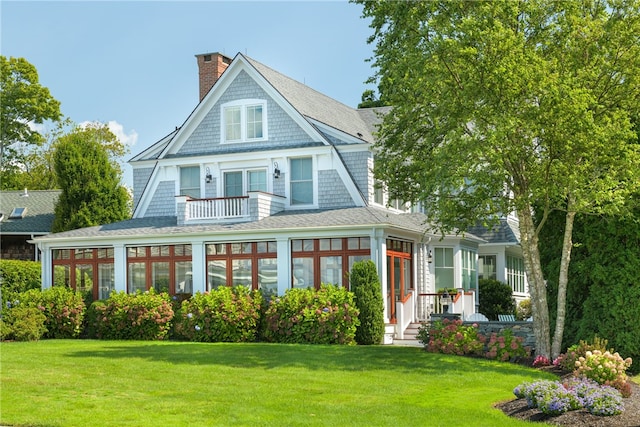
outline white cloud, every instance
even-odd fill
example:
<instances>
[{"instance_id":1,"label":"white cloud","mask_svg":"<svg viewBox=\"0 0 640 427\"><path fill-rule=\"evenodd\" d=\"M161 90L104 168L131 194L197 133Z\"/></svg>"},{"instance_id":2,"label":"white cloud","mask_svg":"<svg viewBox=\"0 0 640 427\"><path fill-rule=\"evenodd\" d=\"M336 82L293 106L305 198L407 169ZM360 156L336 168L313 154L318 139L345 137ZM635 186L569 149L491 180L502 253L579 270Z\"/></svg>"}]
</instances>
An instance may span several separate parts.
<instances>
[{"instance_id":1,"label":"white cloud","mask_svg":"<svg viewBox=\"0 0 640 427\"><path fill-rule=\"evenodd\" d=\"M138 135L137 131L133 129L127 133L124 128L124 126L116 121L111 121L107 122L107 126L112 133L116 136L121 143L127 147L131 147L135 145L138 140ZM79 127L84 127L94 125L99 122L92 122L86 121L79 124Z\"/></svg>"}]
</instances>

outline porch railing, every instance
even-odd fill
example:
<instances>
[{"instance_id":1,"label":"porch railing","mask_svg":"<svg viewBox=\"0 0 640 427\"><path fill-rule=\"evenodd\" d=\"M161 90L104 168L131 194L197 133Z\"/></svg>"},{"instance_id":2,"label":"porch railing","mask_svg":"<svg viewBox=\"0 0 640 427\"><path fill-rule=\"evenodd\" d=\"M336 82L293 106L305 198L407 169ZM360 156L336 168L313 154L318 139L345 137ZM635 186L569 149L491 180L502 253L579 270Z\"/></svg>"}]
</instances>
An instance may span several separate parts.
<instances>
[{"instance_id":1,"label":"porch railing","mask_svg":"<svg viewBox=\"0 0 640 427\"><path fill-rule=\"evenodd\" d=\"M214 198L206 199L187 199L186 204L185 220L192 220L226 219L247 217L249 214L248 203L249 197L245 196L241 197Z\"/></svg>"},{"instance_id":2,"label":"porch railing","mask_svg":"<svg viewBox=\"0 0 640 427\"><path fill-rule=\"evenodd\" d=\"M429 321L432 314L443 314L444 310L442 298L442 294L438 293L419 293L417 296L417 318L421 321ZM475 312L475 296L473 291L464 291L466 292L450 295L449 312L462 314L464 319Z\"/></svg>"}]
</instances>

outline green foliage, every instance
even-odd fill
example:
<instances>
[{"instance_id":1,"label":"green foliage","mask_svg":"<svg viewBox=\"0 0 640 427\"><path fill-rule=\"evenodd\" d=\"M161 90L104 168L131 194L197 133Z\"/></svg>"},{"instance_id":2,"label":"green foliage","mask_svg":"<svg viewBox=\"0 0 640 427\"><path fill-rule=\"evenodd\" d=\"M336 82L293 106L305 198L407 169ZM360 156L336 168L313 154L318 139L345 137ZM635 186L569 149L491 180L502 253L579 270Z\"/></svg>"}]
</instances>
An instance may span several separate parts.
<instances>
[{"instance_id":1,"label":"green foliage","mask_svg":"<svg viewBox=\"0 0 640 427\"><path fill-rule=\"evenodd\" d=\"M116 137L105 127L78 128L58 140L54 154L54 164L59 186L63 190L56 205L53 231L58 232L101 224L107 224L129 218L129 196L125 188L120 184L121 172L118 166L110 160L106 146L116 143Z\"/></svg>"},{"instance_id":2,"label":"green foliage","mask_svg":"<svg viewBox=\"0 0 640 427\"><path fill-rule=\"evenodd\" d=\"M369 260L354 263L350 273L350 288L354 295L354 300L359 313L358 317L360 324L356 330L355 340L358 344L363 345L379 344L383 341L385 327L384 320L384 306L380 281L376 270L375 263Z\"/></svg>"},{"instance_id":3,"label":"green foliage","mask_svg":"<svg viewBox=\"0 0 640 427\"><path fill-rule=\"evenodd\" d=\"M529 298L520 301L517 305L516 310L516 318L521 321L523 321L532 317L532 309L531 300Z\"/></svg>"},{"instance_id":4,"label":"green foliage","mask_svg":"<svg viewBox=\"0 0 640 427\"><path fill-rule=\"evenodd\" d=\"M31 261L9 260L0 259L0 277L3 279L0 281L2 298L2 304L0 311L1 312L7 301L11 301L17 298L17 294L24 292L30 289L40 289L41 285L41 266L40 262Z\"/></svg>"},{"instance_id":5,"label":"green foliage","mask_svg":"<svg viewBox=\"0 0 640 427\"><path fill-rule=\"evenodd\" d=\"M220 287L208 293L197 293L191 298L184 301L174 320L176 335L189 341L208 342L254 342L258 336L262 302L262 294L258 291L250 291L244 285L234 287Z\"/></svg>"},{"instance_id":6,"label":"green foliage","mask_svg":"<svg viewBox=\"0 0 640 427\"><path fill-rule=\"evenodd\" d=\"M574 245L569 273L565 335L563 345L564 349L579 340L588 340L597 335L608 337L611 346L621 353L636 359L640 359L640 330L637 326L637 321L640 317L640 305L629 302L640 300L640 283L637 278L640 267L640 222L633 218L617 218L609 216L597 216L579 215L575 222L573 237ZM542 261L545 267L545 275L550 278L548 284L550 307L554 308L556 304L557 288L557 280L553 280L559 269L558 256L561 239L556 230L563 225L563 216L553 214L547 221L548 230L541 234L540 249ZM640 373L640 366L636 363L630 368L631 372ZM640 208L635 208L636 219L640 214ZM637 201L640 199L637 195L633 200Z\"/></svg>"},{"instance_id":7,"label":"green foliage","mask_svg":"<svg viewBox=\"0 0 640 427\"><path fill-rule=\"evenodd\" d=\"M428 352L450 354L462 356L463 355L481 355L484 347L485 337L478 333L477 328L472 325L463 325L462 320L453 320L445 319L442 321L436 321L430 326L425 324L420 328L419 335L423 337L428 334L429 340L425 347ZM428 327L428 333L422 331Z\"/></svg>"},{"instance_id":8,"label":"green foliage","mask_svg":"<svg viewBox=\"0 0 640 427\"><path fill-rule=\"evenodd\" d=\"M2 318L0 318L0 340L33 341L39 340L47 331L45 325L46 317L39 308L27 307L22 305L3 310Z\"/></svg>"},{"instance_id":9,"label":"green foliage","mask_svg":"<svg viewBox=\"0 0 640 427\"><path fill-rule=\"evenodd\" d=\"M479 288L479 312L483 314L490 320L498 320L498 314L515 314L516 310L515 303L512 296L512 291L509 285L494 279L481 279L478 284Z\"/></svg>"},{"instance_id":10,"label":"green foliage","mask_svg":"<svg viewBox=\"0 0 640 427\"><path fill-rule=\"evenodd\" d=\"M521 337L514 336L511 329L503 329L499 334L492 333L487 344L488 349L485 355L486 358L504 361L516 360L528 356L531 351L523 346L523 338Z\"/></svg>"},{"instance_id":11,"label":"green foliage","mask_svg":"<svg viewBox=\"0 0 640 427\"><path fill-rule=\"evenodd\" d=\"M39 145L43 142L43 137L29 124L34 123L40 124L47 120L59 120L61 116L60 109L60 103L52 97L48 89L40 84L36 68L24 58L19 58L0 56L0 124L0 183L3 189L16 189L13 185L13 175L19 172L17 165L23 152L16 146L20 144Z\"/></svg>"},{"instance_id":12,"label":"green foliage","mask_svg":"<svg viewBox=\"0 0 640 427\"><path fill-rule=\"evenodd\" d=\"M44 290L33 289L20 294L21 301L20 304L29 307L37 308L42 311L46 318L45 324L47 331L45 338L75 338L79 336L83 329L83 324L86 308L82 294L66 287L59 286L55 286Z\"/></svg>"},{"instance_id":13,"label":"green foliage","mask_svg":"<svg viewBox=\"0 0 640 427\"><path fill-rule=\"evenodd\" d=\"M480 221L490 222L513 210L518 214L523 251L532 295L537 352L543 354L551 352L546 286L537 257L537 229L530 216L537 202L545 215L556 209L570 216L576 212L621 214L628 211L628 199L640 186L640 149L632 123L640 107L640 45L635 34L640 33L640 9L637 2L600 1L560 2L552 0L509 2L452 1L448 2L414 2L354 0L363 6L363 16L371 20L375 75L369 80L378 84L379 94L394 107L385 117L379 129L374 175L386 185L390 198L422 203L431 222L441 231L464 230Z\"/></svg>"},{"instance_id":14,"label":"green foliage","mask_svg":"<svg viewBox=\"0 0 640 427\"><path fill-rule=\"evenodd\" d=\"M355 335L359 322L358 317L359 313L354 303L354 294L341 287L323 284L320 290L310 289L290 289L282 296L271 300L265 313L265 330L263 334L265 340L270 342L289 343L332 344L355 344Z\"/></svg>"},{"instance_id":15,"label":"green foliage","mask_svg":"<svg viewBox=\"0 0 640 427\"><path fill-rule=\"evenodd\" d=\"M161 340L166 339L171 328L171 322L174 316L169 296L165 293L157 294L152 290L144 293L128 294L124 292L112 292L109 298L103 303L94 303L91 310L96 312L90 316L94 323L89 325L89 329L94 332L97 338L106 339L137 340Z\"/></svg>"}]
</instances>

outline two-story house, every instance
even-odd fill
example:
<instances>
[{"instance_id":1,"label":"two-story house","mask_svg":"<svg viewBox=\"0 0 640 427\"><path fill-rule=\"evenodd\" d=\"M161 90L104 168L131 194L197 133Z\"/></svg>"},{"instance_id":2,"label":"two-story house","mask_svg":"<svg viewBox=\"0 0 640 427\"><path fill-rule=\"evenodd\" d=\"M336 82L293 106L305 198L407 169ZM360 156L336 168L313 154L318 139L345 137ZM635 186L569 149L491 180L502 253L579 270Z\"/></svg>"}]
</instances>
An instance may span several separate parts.
<instances>
[{"instance_id":1,"label":"two-story house","mask_svg":"<svg viewBox=\"0 0 640 427\"><path fill-rule=\"evenodd\" d=\"M92 292L95 298L106 298L112 290L132 292L154 289L172 294L205 292L221 286L242 284L270 295L282 295L290 288L319 287L322 282L348 286L349 270L355 261L373 259L381 278L387 324L400 336L409 322L426 318L439 308L433 296L439 288L477 289L479 247L490 242L495 266L506 268L504 248L471 233L443 236L433 233L425 216L386 198L385 193L375 186L373 174L375 128L386 108L354 109L336 101L240 53L232 59L218 53L196 55L200 78L200 102L182 126L131 159L134 181L134 212L131 220L59 233L36 239L43 253L43 286L61 283ZM475 307L473 292L463 311L470 314Z\"/></svg>"}]
</instances>

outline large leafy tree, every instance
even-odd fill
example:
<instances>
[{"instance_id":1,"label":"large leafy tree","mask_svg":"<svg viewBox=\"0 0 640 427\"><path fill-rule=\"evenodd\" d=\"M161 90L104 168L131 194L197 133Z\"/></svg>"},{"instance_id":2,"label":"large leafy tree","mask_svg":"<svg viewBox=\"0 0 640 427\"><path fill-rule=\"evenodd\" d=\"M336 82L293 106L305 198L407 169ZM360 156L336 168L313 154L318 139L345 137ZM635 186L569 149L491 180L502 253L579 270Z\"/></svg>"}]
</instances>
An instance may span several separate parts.
<instances>
[{"instance_id":1,"label":"large leafy tree","mask_svg":"<svg viewBox=\"0 0 640 427\"><path fill-rule=\"evenodd\" d=\"M34 129L33 124L41 124L47 120L57 121L61 118L60 103L52 97L48 89L40 84L36 68L24 58L17 58L0 56L0 169L2 173L3 181L11 182L11 171L15 172L18 167L16 163L21 161L20 157L25 151L24 146L37 146L42 144L45 139L38 131Z\"/></svg>"},{"instance_id":2,"label":"large leafy tree","mask_svg":"<svg viewBox=\"0 0 640 427\"><path fill-rule=\"evenodd\" d=\"M126 189L120 184L121 174L119 167L111 162L109 156L109 147L118 146L117 137L104 126L91 126L83 128L78 127L56 140L53 158L55 171L59 187L62 191L55 209L55 218L52 231L57 232L101 224L105 224L127 219L130 215L130 198Z\"/></svg>"},{"instance_id":3,"label":"large leafy tree","mask_svg":"<svg viewBox=\"0 0 640 427\"><path fill-rule=\"evenodd\" d=\"M578 212L623 214L626 199L639 183L640 157L630 122L640 105L640 10L638 0L561 2L549 0L477 2L471 1L441 1L411 2L355 0L363 6L363 17L372 18L370 43L375 43L373 80L384 99L394 107L381 124L375 174L385 182L393 198L422 202L427 214L443 231L468 227L482 218L488 221L510 212L517 212L525 267L530 287L537 353L549 356L559 354L562 340L568 268L571 253L573 220ZM562 249L556 322L552 344L545 281L538 248L539 234L550 211L565 211ZM537 224L533 220L533 204L540 203L542 220Z\"/></svg>"}]
</instances>

